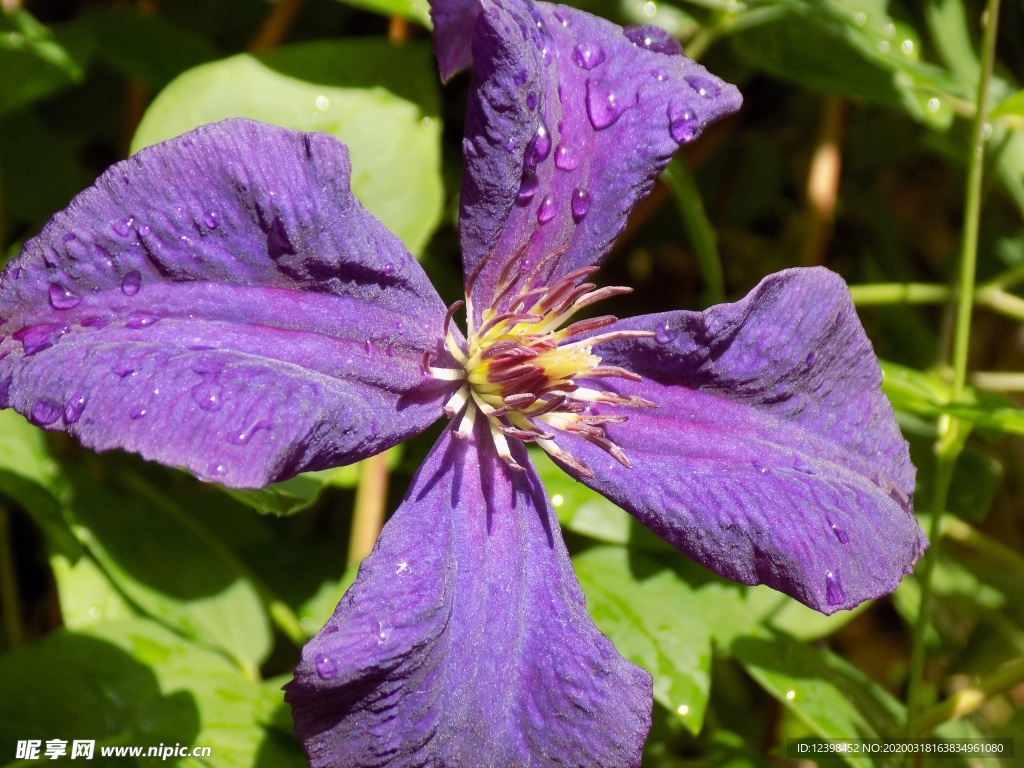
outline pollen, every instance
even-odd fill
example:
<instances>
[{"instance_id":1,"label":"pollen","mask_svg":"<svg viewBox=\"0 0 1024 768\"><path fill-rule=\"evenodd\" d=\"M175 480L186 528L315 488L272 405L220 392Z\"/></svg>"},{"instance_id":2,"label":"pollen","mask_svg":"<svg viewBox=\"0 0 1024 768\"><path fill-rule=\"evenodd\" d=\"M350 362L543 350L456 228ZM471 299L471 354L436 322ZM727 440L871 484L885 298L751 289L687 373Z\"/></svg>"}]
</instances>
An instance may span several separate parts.
<instances>
[{"instance_id":1,"label":"pollen","mask_svg":"<svg viewBox=\"0 0 1024 768\"><path fill-rule=\"evenodd\" d=\"M552 456L586 476L593 476L591 469L558 444L557 433L573 434L597 445L627 467L629 463L622 451L608 438L603 425L627 420L625 415L595 414L591 409L597 403L635 407L653 407L649 401L586 385L587 380L610 377L639 381L641 377L620 367L603 365L593 348L606 340L652 336L642 331L601 331L617 321L610 315L568 323L579 310L604 298L629 292L629 287L598 288L585 280L597 269L588 266L569 273L545 286L537 277L537 269L515 281L507 276L508 267L499 279L489 306L482 311L476 328L472 308L468 306L469 328L465 348L457 344L447 329L457 305L450 310L445 324L446 347L463 369L431 369L425 364L425 370L436 378L459 379L463 382L444 408L450 417L460 416L456 435L467 438L477 423L478 413L485 418L498 453L511 469L523 470L510 453L508 437L535 443Z\"/></svg>"}]
</instances>

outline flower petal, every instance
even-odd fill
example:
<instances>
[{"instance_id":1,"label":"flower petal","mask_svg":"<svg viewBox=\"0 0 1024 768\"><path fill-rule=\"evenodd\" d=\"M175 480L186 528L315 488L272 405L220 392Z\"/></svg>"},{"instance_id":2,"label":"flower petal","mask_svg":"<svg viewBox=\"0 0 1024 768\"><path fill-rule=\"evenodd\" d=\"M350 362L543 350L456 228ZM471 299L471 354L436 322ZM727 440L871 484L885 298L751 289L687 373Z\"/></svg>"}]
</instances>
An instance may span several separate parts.
<instances>
[{"instance_id":1,"label":"flower petal","mask_svg":"<svg viewBox=\"0 0 1024 768\"><path fill-rule=\"evenodd\" d=\"M481 0L430 0L430 13L434 29L434 40L441 76L446 81L455 73L470 66L472 59L471 47L476 20L481 10Z\"/></svg>"},{"instance_id":2,"label":"flower petal","mask_svg":"<svg viewBox=\"0 0 1024 768\"><path fill-rule=\"evenodd\" d=\"M491 304L502 273L523 274L549 256L536 278L548 282L576 268L599 263L624 226L627 213L649 191L654 179L681 144L694 140L708 123L736 110L742 100L736 88L716 78L667 43L676 41L654 27L622 28L591 15L562 6L511 0L485 0L475 28L473 44L475 67L467 118L460 226L466 277L475 276L471 296L477 314Z\"/></svg>"},{"instance_id":3,"label":"flower petal","mask_svg":"<svg viewBox=\"0 0 1024 768\"><path fill-rule=\"evenodd\" d=\"M255 486L305 470L347 463L377 452L422 429L439 415L444 396L421 372L422 354L437 351L446 309L422 271L398 240L354 200L348 188L350 167L344 145L327 135L301 133L236 119L204 127L142 152L108 170L28 243L0 280L0 406L14 408L44 428L66 430L96 450L123 448L232 486Z\"/></svg>"},{"instance_id":4,"label":"flower petal","mask_svg":"<svg viewBox=\"0 0 1024 768\"><path fill-rule=\"evenodd\" d=\"M633 467L627 469L596 448L577 439L562 446L592 467L595 478L578 478L628 510L658 534L717 573L747 584L766 583L827 614L894 590L928 544L911 511L915 472L888 402L880 391L880 369L841 279L825 269L790 270L767 278L745 300L698 313L680 312L640 317L618 324L617 328L654 331L654 338L629 339L599 345L602 364L623 366L643 376L643 382L609 383L616 392L644 397L660 406L649 410L628 409L629 422L608 425L607 435L625 452Z\"/></svg>"},{"instance_id":5,"label":"flower petal","mask_svg":"<svg viewBox=\"0 0 1024 768\"><path fill-rule=\"evenodd\" d=\"M406 499L382 533L374 552L364 561L357 580L323 630L307 646L285 697L293 707L296 730L314 766L409 768L428 765L452 768L551 766L602 768L637 765L649 725L652 694L650 675L622 659L589 618L554 516L534 469L515 477L496 456L489 437L483 438L479 459L473 436L461 442L448 429L423 466ZM516 460L528 467L525 450L515 445Z\"/></svg>"}]
</instances>

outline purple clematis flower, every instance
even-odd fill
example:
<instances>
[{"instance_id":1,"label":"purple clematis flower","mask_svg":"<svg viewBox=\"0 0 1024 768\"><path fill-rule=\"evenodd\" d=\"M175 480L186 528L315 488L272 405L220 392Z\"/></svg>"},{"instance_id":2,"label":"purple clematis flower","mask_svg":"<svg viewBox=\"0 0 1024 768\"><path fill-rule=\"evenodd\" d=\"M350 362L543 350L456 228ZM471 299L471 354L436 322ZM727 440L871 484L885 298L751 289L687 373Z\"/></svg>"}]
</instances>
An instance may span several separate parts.
<instances>
[{"instance_id":1,"label":"purple clematis flower","mask_svg":"<svg viewBox=\"0 0 1024 768\"><path fill-rule=\"evenodd\" d=\"M351 196L346 148L328 135L297 133L239 119L206 126L119 162L54 218L0 277L0 401L46 429L64 430L96 450L123 448L231 486L252 486L365 458L425 429L445 412L451 422L327 626L306 647L286 695L313 766L636 766L650 722L651 677L622 658L590 620L555 518L523 443L540 445L573 477L609 497L678 548L719 574L747 584L766 583L827 614L893 590L927 545L911 511L914 470L880 385L879 369L841 279L820 268L771 275L742 301L701 311L572 320L576 311L626 290L586 282L673 151L740 105L739 93L685 57L675 40L654 27L621 28L576 10L521 0L438 1L433 8L442 74L473 64L460 218L468 332L463 336L422 270L398 241Z\"/></svg>"}]
</instances>

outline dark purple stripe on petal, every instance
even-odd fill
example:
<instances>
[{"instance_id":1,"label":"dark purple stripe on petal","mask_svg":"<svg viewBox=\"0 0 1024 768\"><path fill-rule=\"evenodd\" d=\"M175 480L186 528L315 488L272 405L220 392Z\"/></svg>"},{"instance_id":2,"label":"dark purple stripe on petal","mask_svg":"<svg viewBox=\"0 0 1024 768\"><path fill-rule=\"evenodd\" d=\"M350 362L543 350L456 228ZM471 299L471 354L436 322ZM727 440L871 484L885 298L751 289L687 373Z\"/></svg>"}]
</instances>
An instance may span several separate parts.
<instances>
[{"instance_id":1,"label":"dark purple stripe on petal","mask_svg":"<svg viewBox=\"0 0 1024 768\"><path fill-rule=\"evenodd\" d=\"M739 108L740 93L676 51L668 34L650 27L625 29L575 9L521 0L485 0L477 21L473 45L475 66L467 119L460 223L465 273L478 275L471 289L477 315L493 301L501 274L511 258L518 262L512 276L523 275L550 254L557 254L536 278L550 282L577 267L599 263L625 224L626 215L645 194L679 145L695 139L707 124ZM435 1L435 17L443 5Z\"/></svg>"},{"instance_id":2,"label":"dark purple stripe on petal","mask_svg":"<svg viewBox=\"0 0 1024 768\"><path fill-rule=\"evenodd\" d=\"M655 337L612 341L595 348L605 364L622 366L645 377L641 383L603 379L600 386L655 402L660 407L641 411L606 407L597 411L628 415L628 423L607 425L608 437L624 451L633 468L626 469L598 449L577 440L562 446L590 465L596 477L579 479L630 511L660 535L717 573L747 584L766 583L827 614L894 590L928 544L912 513L914 469L887 400L880 391L881 372L841 279L824 269L792 270L771 276L742 301L696 313L681 312L635 318L615 324L612 329L654 331Z\"/></svg>"},{"instance_id":3,"label":"dark purple stripe on petal","mask_svg":"<svg viewBox=\"0 0 1024 768\"><path fill-rule=\"evenodd\" d=\"M314 767L346 768L444 766L448 768L514 768L552 766L567 768L624 768L637 766L650 721L651 683L650 675L622 659L589 618L553 513L535 471L514 475L495 454L489 437L484 438L480 457L475 438L455 439L448 430L425 463L409 493L325 628L306 646L294 680L285 688L298 732ZM517 444L515 460L529 467L525 452Z\"/></svg>"},{"instance_id":4,"label":"dark purple stripe on petal","mask_svg":"<svg viewBox=\"0 0 1024 768\"><path fill-rule=\"evenodd\" d=\"M11 335L0 343L0 379L9 378L8 404L47 428L68 430L93 449L123 448L231 485L258 485L302 471L354 461L417 433L439 415L445 396L422 372L420 360L429 351L434 365L454 365L438 348L446 310L421 269L399 242L350 195L348 154L340 142L324 134L303 134L239 119L207 126L146 150L112 168L45 227L5 270L0 287L0 312Z\"/></svg>"}]
</instances>

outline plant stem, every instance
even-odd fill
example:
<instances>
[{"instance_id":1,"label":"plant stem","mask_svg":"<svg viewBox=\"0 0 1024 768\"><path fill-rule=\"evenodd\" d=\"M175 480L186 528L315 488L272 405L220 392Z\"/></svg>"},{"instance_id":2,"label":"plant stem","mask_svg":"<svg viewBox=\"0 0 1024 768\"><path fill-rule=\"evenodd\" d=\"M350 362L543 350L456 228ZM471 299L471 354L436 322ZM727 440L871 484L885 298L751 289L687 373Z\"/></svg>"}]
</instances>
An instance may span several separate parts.
<instances>
[{"instance_id":1,"label":"plant stem","mask_svg":"<svg viewBox=\"0 0 1024 768\"><path fill-rule=\"evenodd\" d=\"M956 402L962 399L966 386L971 323L974 303L984 155L984 128L988 110L988 91L993 67L1000 0L988 0L983 22L984 26L982 64L976 99L976 110L972 123L961 252L952 361L953 377L950 400ZM931 548L926 557L922 574L921 602L914 630L907 704L906 736L927 735L928 731L919 721L926 649L925 639L931 613L931 591L935 566L939 556L944 511L947 503L954 468L969 427L945 415L939 419L939 437L935 445L936 461L935 493L932 507Z\"/></svg>"},{"instance_id":2,"label":"plant stem","mask_svg":"<svg viewBox=\"0 0 1024 768\"><path fill-rule=\"evenodd\" d=\"M716 233L707 216L696 180L685 159L677 155L669 164L662 177L672 191L678 214L690 240L705 286L702 301L707 305L725 302L724 272L718 248Z\"/></svg>"},{"instance_id":3,"label":"plant stem","mask_svg":"<svg viewBox=\"0 0 1024 768\"><path fill-rule=\"evenodd\" d=\"M844 100L835 96L825 97L822 113L822 123L808 173L805 192L807 225L799 260L800 266L817 266L825 263L825 255L833 226L842 165L842 155L841 148L844 124Z\"/></svg>"},{"instance_id":4,"label":"plant stem","mask_svg":"<svg viewBox=\"0 0 1024 768\"><path fill-rule=\"evenodd\" d=\"M301 0L278 0L252 38L248 46L249 52L258 52L268 50L277 46L283 40L295 17L301 4Z\"/></svg>"},{"instance_id":5,"label":"plant stem","mask_svg":"<svg viewBox=\"0 0 1024 768\"><path fill-rule=\"evenodd\" d=\"M380 453L363 461L356 496L351 535L349 543L348 566L356 565L371 552L383 525L386 504L389 473L386 453Z\"/></svg>"},{"instance_id":6,"label":"plant stem","mask_svg":"<svg viewBox=\"0 0 1024 768\"><path fill-rule=\"evenodd\" d=\"M944 722L963 717L973 712L990 699L1024 682L1024 659L1019 659L984 679L977 685L960 690L944 701L922 712L917 721L917 735L926 735Z\"/></svg>"}]
</instances>

